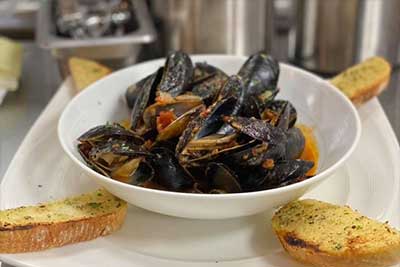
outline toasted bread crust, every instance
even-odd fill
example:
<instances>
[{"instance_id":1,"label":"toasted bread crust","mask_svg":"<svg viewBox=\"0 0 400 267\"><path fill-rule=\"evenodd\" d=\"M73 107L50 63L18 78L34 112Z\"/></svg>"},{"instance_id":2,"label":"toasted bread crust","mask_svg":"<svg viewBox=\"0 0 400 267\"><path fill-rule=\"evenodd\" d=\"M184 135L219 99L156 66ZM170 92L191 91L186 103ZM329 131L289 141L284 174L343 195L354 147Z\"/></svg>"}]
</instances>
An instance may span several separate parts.
<instances>
[{"instance_id":1,"label":"toasted bread crust","mask_svg":"<svg viewBox=\"0 0 400 267\"><path fill-rule=\"evenodd\" d=\"M399 262L400 258L400 245L394 246L390 248L383 249L379 252L359 254L355 250L341 255L336 255L321 251L318 249L318 245L302 240L303 245L295 245L292 243L288 242L288 235L294 238L292 233L289 234L285 232L275 232L278 238L283 247L291 257L303 263L321 267L378 267L391 266Z\"/></svg>"},{"instance_id":2,"label":"toasted bread crust","mask_svg":"<svg viewBox=\"0 0 400 267\"><path fill-rule=\"evenodd\" d=\"M347 69L330 80L332 84L341 90L345 94L346 94L355 105L360 105L365 102L378 95L386 88L390 80L391 68L390 64L384 58L378 57L372 57L360 63Z\"/></svg>"},{"instance_id":3,"label":"toasted bread crust","mask_svg":"<svg viewBox=\"0 0 400 267\"><path fill-rule=\"evenodd\" d=\"M100 216L78 220L57 223L33 225L0 230L0 253L13 253L30 252L42 250L54 247L57 247L78 242L91 240L100 236L104 236L112 233L121 227L125 218L127 210L127 205L125 204L120 207L112 213Z\"/></svg>"},{"instance_id":4,"label":"toasted bread crust","mask_svg":"<svg viewBox=\"0 0 400 267\"><path fill-rule=\"evenodd\" d=\"M280 242L285 250L295 259L301 262L315 266L328 267L377 267L392 266L400 261L400 233L396 229L392 228L386 223L380 223L366 217L348 207L343 207L313 200L301 200L291 202L280 209L274 216L272 220L272 226Z\"/></svg>"},{"instance_id":5,"label":"toasted bread crust","mask_svg":"<svg viewBox=\"0 0 400 267\"><path fill-rule=\"evenodd\" d=\"M349 96L351 101L357 106L359 106L364 103L368 101L374 97L380 95L380 93L386 89L389 83L390 79L390 74L388 74L388 75L369 87L364 89L363 92Z\"/></svg>"},{"instance_id":6,"label":"toasted bread crust","mask_svg":"<svg viewBox=\"0 0 400 267\"><path fill-rule=\"evenodd\" d=\"M71 57L68 62L69 68L73 81L78 92L81 91L94 82L106 76L112 72L111 69L95 61L87 59L75 57Z\"/></svg>"}]
</instances>

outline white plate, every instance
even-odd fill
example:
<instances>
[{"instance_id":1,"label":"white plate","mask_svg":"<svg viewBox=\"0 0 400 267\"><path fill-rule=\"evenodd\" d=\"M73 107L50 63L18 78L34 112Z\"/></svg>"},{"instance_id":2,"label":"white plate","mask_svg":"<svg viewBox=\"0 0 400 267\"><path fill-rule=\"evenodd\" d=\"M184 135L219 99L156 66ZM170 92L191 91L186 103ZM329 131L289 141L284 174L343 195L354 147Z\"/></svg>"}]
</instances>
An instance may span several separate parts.
<instances>
[{"instance_id":1,"label":"white plate","mask_svg":"<svg viewBox=\"0 0 400 267\"><path fill-rule=\"evenodd\" d=\"M284 252L271 232L269 222L270 214L262 214L254 216L220 221L208 221L181 219L148 212L131 206L125 224L121 230L110 236L87 242L35 253L0 255L0 260L18 266L58 266L62 267L95 266L155 266L194 266L198 267L207 266L293 266L303 266L292 261ZM383 221L388 220L395 226L399 226L397 208L399 185L399 146L390 125L378 101L374 99L359 110L363 127L362 136L358 147L346 165L307 196L335 203L348 204L369 216ZM94 183L78 170L62 151L57 139L56 128L58 117L72 95L69 80L62 86L30 131L15 156L4 178L0 188L0 207L4 209L46 201L93 189Z\"/></svg>"}]
</instances>

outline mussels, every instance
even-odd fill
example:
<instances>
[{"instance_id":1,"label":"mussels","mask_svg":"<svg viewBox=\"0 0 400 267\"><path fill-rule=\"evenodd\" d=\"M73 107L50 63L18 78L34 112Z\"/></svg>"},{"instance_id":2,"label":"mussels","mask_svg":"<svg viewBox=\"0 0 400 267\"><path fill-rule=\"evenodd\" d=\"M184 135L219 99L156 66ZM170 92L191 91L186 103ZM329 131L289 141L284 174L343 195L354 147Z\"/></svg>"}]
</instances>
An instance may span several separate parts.
<instances>
[{"instance_id":1,"label":"mussels","mask_svg":"<svg viewBox=\"0 0 400 267\"><path fill-rule=\"evenodd\" d=\"M272 100L278 92L277 85L280 71L279 64L275 59L263 52L259 52L249 57L248 59L241 68L238 73L239 76L241 76L244 82L245 89L246 99L252 98L259 108L262 109ZM248 101L246 100L244 105L248 106L252 104ZM247 108L251 109L250 107Z\"/></svg>"},{"instance_id":2,"label":"mussels","mask_svg":"<svg viewBox=\"0 0 400 267\"><path fill-rule=\"evenodd\" d=\"M191 58L185 52L177 51L169 54L163 66L126 89L125 98L128 106L131 110L130 125L125 127L117 123L101 125L91 128L78 138L78 152L89 167L103 175L122 182L142 187L179 192L219 194L248 192L271 189L295 183L308 178L308 174L314 163L303 158L306 139L301 130L296 127L297 111L290 101L275 99L279 91L277 86L280 71L278 62L270 56L262 52L250 56L237 73L229 76L218 68L205 62L197 62L193 64Z\"/></svg>"},{"instance_id":3,"label":"mussels","mask_svg":"<svg viewBox=\"0 0 400 267\"><path fill-rule=\"evenodd\" d=\"M153 103L156 92L157 87L161 79L162 71L163 73L163 68L159 68L157 72L145 78L144 81L139 81L137 85L131 89L132 87L128 88L126 95L128 102L128 106L130 101L135 100L132 107L131 116L131 129L136 129L139 125L142 119L143 113L149 104ZM133 96L136 91L137 96L135 99Z\"/></svg>"},{"instance_id":4,"label":"mussels","mask_svg":"<svg viewBox=\"0 0 400 267\"><path fill-rule=\"evenodd\" d=\"M195 95L201 97L205 105L209 106L213 103L223 85L224 85L228 77L223 71L213 66L206 63L205 61L201 63L196 63L194 70L194 80L190 86L190 91Z\"/></svg>"},{"instance_id":5,"label":"mussels","mask_svg":"<svg viewBox=\"0 0 400 267\"><path fill-rule=\"evenodd\" d=\"M189 84L192 80L193 76L193 65L191 60L189 56L185 53L178 51L169 54L166 61L162 78L159 87L159 91L169 93L173 98L185 92Z\"/></svg>"}]
</instances>

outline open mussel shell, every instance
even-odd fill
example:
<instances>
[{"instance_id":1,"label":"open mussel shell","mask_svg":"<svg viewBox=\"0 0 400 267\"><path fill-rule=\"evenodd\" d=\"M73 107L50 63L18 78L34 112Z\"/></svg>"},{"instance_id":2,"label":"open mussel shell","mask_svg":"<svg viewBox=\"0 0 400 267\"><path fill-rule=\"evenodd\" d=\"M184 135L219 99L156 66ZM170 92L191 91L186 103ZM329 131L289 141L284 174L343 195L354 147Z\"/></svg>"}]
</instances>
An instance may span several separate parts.
<instances>
[{"instance_id":1,"label":"open mussel shell","mask_svg":"<svg viewBox=\"0 0 400 267\"><path fill-rule=\"evenodd\" d=\"M128 87L125 93L125 97L127 104L129 108L133 108L134 105L143 88L147 81L151 79L152 78L152 74L150 74L135 84L132 85Z\"/></svg>"},{"instance_id":2,"label":"open mussel shell","mask_svg":"<svg viewBox=\"0 0 400 267\"><path fill-rule=\"evenodd\" d=\"M240 76L236 75L231 75L228 79L224 86L222 87L218 97L217 102L230 97L234 97L237 100L233 110L229 114L230 116L234 116L238 115L241 111L245 98L245 93L242 80ZM223 123L217 133L222 134L230 134L236 132L228 123Z\"/></svg>"},{"instance_id":3,"label":"open mussel shell","mask_svg":"<svg viewBox=\"0 0 400 267\"><path fill-rule=\"evenodd\" d=\"M130 175L128 183L135 185L142 186L144 186L153 180L155 173L154 168L147 162L142 160L139 164L136 170Z\"/></svg>"},{"instance_id":4,"label":"open mussel shell","mask_svg":"<svg viewBox=\"0 0 400 267\"><path fill-rule=\"evenodd\" d=\"M158 89L162 92L169 93L173 98L185 92L188 86L191 82L193 77L193 65L191 60L189 56L185 53L180 51L176 51L168 55L164 68L164 72Z\"/></svg>"},{"instance_id":5,"label":"open mussel shell","mask_svg":"<svg viewBox=\"0 0 400 267\"><path fill-rule=\"evenodd\" d=\"M242 117L238 116L225 116L223 119L226 123L230 124L234 129L255 139L258 140L273 144L278 144L284 142L286 137L285 132L281 129L273 126L265 121L253 118Z\"/></svg>"},{"instance_id":6,"label":"open mussel shell","mask_svg":"<svg viewBox=\"0 0 400 267\"><path fill-rule=\"evenodd\" d=\"M110 176L114 179L123 182L127 183L131 180L129 179L132 175L137 169L140 163L143 159L142 157L137 157L139 158L133 158L128 160L118 167L111 171Z\"/></svg>"},{"instance_id":7,"label":"open mussel shell","mask_svg":"<svg viewBox=\"0 0 400 267\"><path fill-rule=\"evenodd\" d=\"M228 79L224 85L221 89L218 95L217 101L221 101L223 99L230 97L234 97L238 99L238 103L240 104L243 100L244 94L244 87L243 82L241 77L237 75L233 75L228 77Z\"/></svg>"},{"instance_id":8,"label":"open mussel shell","mask_svg":"<svg viewBox=\"0 0 400 267\"><path fill-rule=\"evenodd\" d=\"M136 83L128 87L125 93L125 98L129 107L129 108L133 108L139 97L144 97L142 96L141 95L142 91L149 91L153 89L157 89L158 84L161 80L163 69L161 66L157 71L147 76ZM155 96L155 90L154 91L152 95L153 95L152 100L154 100Z\"/></svg>"},{"instance_id":9,"label":"open mussel shell","mask_svg":"<svg viewBox=\"0 0 400 267\"><path fill-rule=\"evenodd\" d=\"M255 96L248 96L245 98L246 104L247 105L242 105L241 111L240 114L241 115L248 117L253 117L257 119L260 119L263 111L260 106Z\"/></svg>"},{"instance_id":10,"label":"open mussel shell","mask_svg":"<svg viewBox=\"0 0 400 267\"><path fill-rule=\"evenodd\" d=\"M225 83L228 77L223 71L215 67L204 62L205 63L196 63L194 70L194 80L190 86L190 91L195 95L199 96L207 106L211 105L216 98L220 90Z\"/></svg>"},{"instance_id":11,"label":"open mussel shell","mask_svg":"<svg viewBox=\"0 0 400 267\"><path fill-rule=\"evenodd\" d=\"M157 89L162 77L163 68L159 68L156 72L149 76L145 78L145 82L141 81L135 86L137 87L132 87L128 88L127 95L129 91L131 99L135 98L135 102L133 104L131 114L131 129L135 130L139 125L142 119L143 112L149 104L153 103L155 99ZM135 97L132 94L137 93ZM136 88L132 90L131 88ZM140 84L143 83L143 85Z\"/></svg>"},{"instance_id":12,"label":"open mussel shell","mask_svg":"<svg viewBox=\"0 0 400 267\"><path fill-rule=\"evenodd\" d=\"M239 144L236 142L237 138L237 134L223 135L218 134L214 134L198 139L194 139L190 141L179 155L179 161L181 165L193 167L205 165L208 162L220 157L225 154L233 153L234 151L239 150L247 144Z\"/></svg>"},{"instance_id":13,"label":"open mussel shell","mask_svg":"<svg viewBox=\"0 0 400 267\"><path fill-rule=\"evenodd\" d=\"M127 140L131 142L136 145L140 145L144 143L143 138L119 125L120 124L107 124L94 127L89 130L83 134L79 138L78 136L78 141L83 142L104 142L110 138L117 138L123 140Z\"/></svg>"},{"instance_id":14,"label":"open mussel shell","mask_svg":"<svg viewBox=\"0 0 400 267\"><path fill-rule=\"evenodd\" d=\"M150 151L155 155L151 162L156 174L155 179L157 183L164 187L168 190L175 191L182 191L193 186L194 180L186 170L180 165L173 152L165 148L158 147Z\"/></svg>"},{"instance_id":15,"label":"open mussel shell","mask_svg":"<svg viewBox=\"0 0 400 267\"><path fill-rule=\"evenodd\" d=\"M199 113L205 109L204 105L200 105L192 109L183 114L171 123L158 134L156 140L157 142L162 141L168 140L177 137L179 137L186 128L189 122L197 116L199 115Z\"/></svg>"},{"instance_id":16,"label":"open mussel shell","mask_svg":"<svg viewBox=\"0 0 400 267\"><path fill-rule=\"evenodd\" d=\"M180 158L179 157L180 153L181 153L189 142L193 139L197 132L200 127L201 126L205 119L203 116L197 115L194 119L189 122L186 128L182 133L176 146L175 151L176 157Z\"/></svg>"},{"instance_id":17,"label":"open mussel shell","mask_svg":"<svg viewBox=\"0 0 400 267\"><path fill-rule=\"evenodd\" d=\"M159 116L161 112L171 112L175 118L179 117L190 110L198 106L203 104L200 98L193 97L188 99L182 99L174 101L170 103L161 103L157 102L154 104L147 107L143 113L143 117L144 123L148 129L154 129L158 126L156 124L157 122L157 116Z\"/></svg>"},{"instance_id":18,"label":"open mussel shell","mask_svg":"<svg viewBox=\"0 0 400 267\"><path fill-rule=\"evenodd\" d=\"M237 135L235 134L226 135L218 134L213 134L201 138L199 139L194 139L189 142L186 147L187 150L192 151L214 150L220 148L229 147L229 144L233 143L236 139Z\"/></svg>"},{"instance_id":19,"label":"open mussel shell","mask_svg":"<svg viewBox=\"0 0 400 267\"><path fill-rule=\"evenodd\" d=\"M194 70L193 83L195 83L199 81L203 81L207 79L208 77L212 77L215 75L222 75L226 76L226 79L228 77L222 70L214 66L209 64L206 62L196 62L195 65Z\"/></svg>"},{"instance_id":20,"label":"open mussel shell","mask_svg":"<svg viewBox=\"0 0 400 267\"><path fill-rule=\"evenodd\" d=\"M111 178L122 182L127 183L134 185L143 186L149 183L154 177L154 170L152 166L146 161L144 157L139 157L137 158L129 159L123 164L117 168L114 169L110 174Z\"/></svg>"},{"instance_id":21,"label":"open mussel shell","mask_svg":"<svg viewBox=\"0 0 400 267\"><path fill-rule=\"evenodd\" d=\"M237 193L242 192L242 189L235 174L225 164L212 162L207 165L206 176L210 179L211 185L212 190L218 190L220 194L221 192L229 193ZM216 193L218 192L213 192Z\"/></svg>"},{"instance_id":22,"label":"open mussel shell","mask_svg":"<svg viewBox=\"0 0 400 267\"><path fill-rule=\"evenodd\" d=\"M277 84L279 76L280 71L279 64L275 59L268 55L262 52L260 52L251 56L243 65L239 71L238 75L241 76L244 82L245 91L247 96L255 96L260 106L261 107L265 107L266 104L273 99L276 94L277 88Z\"/></svg>"},{"instance_id":23,"label":"open mussel shell","mask_svg":"<svg viewBox=\"0 0 400 267\"><path fill-rule=\"evenodd\" d=\"M108 172L96 163L89 158L89 150L90 152L92 145L91 147L90 143L84 142L86 143L82 143L78 144L78 151L82 158L83 158L87 165L101 174L107 177L110 177Z\"/></svg>"},{"instance_id":24,"label":"open mussel shell","mask_svg":"<svg viewBox=\"0 0 400 267\"><path fill-rule=\"evenodd\" d=\"M285 157L285 150L284 146L279 146L269 145L266 143L250 142L240 150L229 153L224 156L221 160L230 166L234 167L234 168L239 166L244 167L250 167L259 166L263 164L267 160L279 160Z\"/></svg>"},{"instance_id":25,"label":"open mussel shell","mask_svg":"<svg viewBox=\"0 0 400 267\"><path fill-rule=\"evenodd\" d=\"M117 139L110 139L106 141L108 142L99 143L92 147L89 152L89 156L94 159L100 158L103 154L107 154L109 153L113 154L117 156L126 156L130 157L137 156L148 156L150 153L141 146L137 145L134 143L129 141Z\"/></svg>"},{"instance_id":26,"label":"open mussel shell","mask_svg":"<svg viewBox=\"0 0 400 267\"><path fill-rule=\"evenodd\" d=\"M235 109L238 99L232 96L221 100L217 102L213 106L209 108L210 112L209 114L202 123L195 137L196 140L209 135L215 133L224 125L223 116L231 115Z\"/></svg>"},{"instance_id":27,"label":"open mussel shell","mask_svg":"<svg viewBox=\"0 0 400 267\"><path fill-rule=\"evenodd\" d=\"M278 127L283 129L287 129L293 127L296 122L297 118L297 112L293 105L289 101L283 100L275 100L270 102L262 113L262 119L267 121L271 124Z\"/></svg>"}]
</instances>

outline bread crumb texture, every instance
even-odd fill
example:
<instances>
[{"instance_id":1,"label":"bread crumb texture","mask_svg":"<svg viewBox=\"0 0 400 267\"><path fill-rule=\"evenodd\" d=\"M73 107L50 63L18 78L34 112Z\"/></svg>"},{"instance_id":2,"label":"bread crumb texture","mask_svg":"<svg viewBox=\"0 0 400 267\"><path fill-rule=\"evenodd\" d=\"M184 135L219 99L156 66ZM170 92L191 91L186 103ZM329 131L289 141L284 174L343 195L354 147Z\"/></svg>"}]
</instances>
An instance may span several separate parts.
<instances>
[{"instance_id":1,"label":"bread crumb texture","mask_svg":"<svg viewBox=\"0 0 400 267\"><path fill-rule=\"evenodd\" d=\"M391 67L389 63L384 59L380 57L372 57L350 68L349 68L332 79L331 82L348 96L351 98L357 97L361 94L366 93L364 92L377 84L383 83L390 78Z\"/></svg>"},{"instance_id":2,"label":"bread crumb texture","mask_svg":"<svg viewBox=\"0 0 400 267\"><path fill-rule=\"evenodd\" d=\"M280 209L273 218L272 223L274 230L278 233L286 233L284 238L290 245L302 247L306 246L320 252L325 252L332 255L337 254L342 254L347 252L352 255L357 255L376 253L385 248L393 246L399 246L400 240L400 232L385 223L381 223L368 218L346 206L344 207L318 201L314 200L299 200L290 203Z\"/></svg>"},{"instance_id":3,"label":"bread crumb texture","mask_svg":"<svg viewBox=\"0 0 400 267\"><path fill-rule=\"evenodd\" d=\"M69 69L76 87L79 91L85 88L96 81L108 75L112 70L105 66L95 61L90 60L82 58L75 57L71 57L68 62L69 66Z\"/></svg>"},{"instance_id":4,"label":"bread crumb texture","mask_svg":"<svg viewBox=\"0 0 400 267\"><path fill-rule=\"evenodd\" d=\"M44 225L82 220L98 217L112 213L119 209L123 209L126 208L126 202L114 196L102 188L93 192L70 198L41 205L21 207L15 209L11 209L0 211L0 231L27 229L36 225Z\"/></svg>"}]
</instances>

